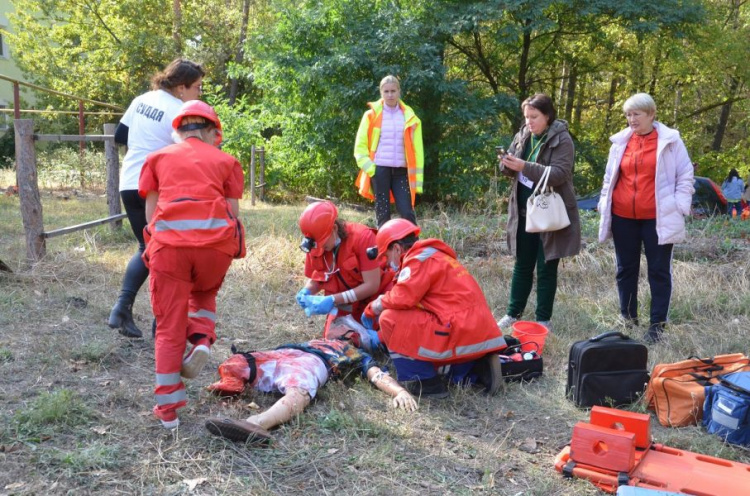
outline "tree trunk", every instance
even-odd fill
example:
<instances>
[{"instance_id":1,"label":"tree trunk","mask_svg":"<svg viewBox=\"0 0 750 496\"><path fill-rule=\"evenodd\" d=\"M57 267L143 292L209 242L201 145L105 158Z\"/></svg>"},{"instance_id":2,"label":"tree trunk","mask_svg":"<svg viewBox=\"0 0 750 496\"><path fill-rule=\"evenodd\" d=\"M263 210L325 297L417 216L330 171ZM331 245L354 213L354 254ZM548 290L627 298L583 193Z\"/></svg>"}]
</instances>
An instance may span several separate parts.
<instances>
[{"instance_id":1,"label":"tree trunk","mask_svg":"<svg viewBox=\"0 0 750 496\"><path fill-rule=\"evenodd\" d=\"M604 134L603 138L606 138L613 133L611 133L611 123L612 113L615 101L618 85L618 75L613 74L610 86L608 97L608 102L606 110L606 114L604 130Z\"/></svg>"},{"instance_id":2,"label":"tree trunk","mask_svg":"<svg viewBox=\"0 0 750 496\"><path fill-rule=\"evenodd\" d=\"M585 75L578 86L576 102L574 112L572 127L574 134L579 134L581 127L581 123L583 103L585 98L585 91L586 87L585 80Z\"/></svg>"},{"instance_id":3,"label":"tree trunk","mask_svg":"<svg viewBox=\"0 0 750 496\"><path fill-rule=\"evenodd\" d=\"M520 53L518 80L517 96L519 102L525 101L529 94L529 83L527 79L528 71L529 59L531 44L531 34L529 27L531 23L530 19L523 21L526 28L523 33L521 55ZM520 112L518 112L514 124L514 129L519 128L523 120Z\"/></svg>"},{"instance_id":4,"label":"tree trunk","mask_svg":"<svg viewBox=\"0 0 750 496\"><path fill-rule=\"evenodd\" d=\"M563 63L559 92L557 100L559 102L558 107L558 113L560 113L564 110L561 107L563 102L565 102L567 91L567 86L569 75L569 69L567 61L564 60Z\"/></svg>"},{"instance_id":5,"label":"tree trunk","mask_svg":"<svg viewBox=\"0 0 750 496\"><path fill-rule=\"evenodd\" d=\"M242 64L243 60L244 47L246 38L249 20L249 13L251 0L244 0L243 11L243 15L240 33L240 37L235 57L235 64ZM234 76L231 80L229 95L229 104L234 106L238 90L238 79Z\"/></svg>"},{"instance_id":6,"label":"tree trunk","mask_svg":"<svg viewBox=\"0 0 750 496\"><path fill-rule=\"evenodd\" d=\"M182 22L181 0L173 0L173 14L174 16L172 38L173 37L175 52L178 56L182 54L181 26Z\"/></svg>"},{"instance_id":7,"label":"tree trunk","mask_svg":"<svg viewBox=\"0 0 750 496\"><path fill-rule=\"evenodd\" d=\"M732 76L730 78L730 89L727 102L722 105L719 119L711 148L714 151L720 151L723 139L725 133L731 110L737 90L739 87L739 79Z\"/></svg>"},{"instance_id":8,"label":"tree trunk","mask_svg":"<svg viewBox=\"0 0 750 496\"><path fill-rule=\"evenodd\" d=\"M571 123L575 97L578 71L577 70L577 65L574 63L572 63L569 73L566 98L565 105L565 120Z\"/></svg>"},{"instance_id":9,"label":"tree trunk","mask_svg":"<svg viewBox=\"0 0 750 496\"><path fill-rule=\"evenodd\" d=\"M440 146L443 129L440 125L440 114L442 110L443 92L440 84L436 81L429 90L421 92L420 105L423 115L420 116L422 123L423 142L429 145L424 147L425 154L424 161L424 183L425 199L429 201L440 200L438 188L429 186L439 180L440 170ZM440 56L441 61L445 64L445 41L437 40L435 45L439 44Z\"/></svg>"}]
</instances>

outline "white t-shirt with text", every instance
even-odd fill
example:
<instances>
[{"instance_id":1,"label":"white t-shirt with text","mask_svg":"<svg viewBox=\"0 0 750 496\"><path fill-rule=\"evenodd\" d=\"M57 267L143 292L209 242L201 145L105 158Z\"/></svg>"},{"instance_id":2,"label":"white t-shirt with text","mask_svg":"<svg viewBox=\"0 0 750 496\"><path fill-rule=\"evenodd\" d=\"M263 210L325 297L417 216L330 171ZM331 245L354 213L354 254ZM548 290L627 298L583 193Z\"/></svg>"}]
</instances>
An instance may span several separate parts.
<instances>
[{"instance_id":1,"label":"white t-shirt with text","mask_svg":"<svg viewBox=\"0 0 750 496\"><path fill-rule=\"evenodd\" d=\"M137 190L140 172L147 155L164 147L174 143L172 135L172 121L179 111L183 103L180 99L163 90L154 90L136 97L127 109L120 122L128 127L128 149L122 164L119 187L120 191Z\"/></svg>"}]
</instances>

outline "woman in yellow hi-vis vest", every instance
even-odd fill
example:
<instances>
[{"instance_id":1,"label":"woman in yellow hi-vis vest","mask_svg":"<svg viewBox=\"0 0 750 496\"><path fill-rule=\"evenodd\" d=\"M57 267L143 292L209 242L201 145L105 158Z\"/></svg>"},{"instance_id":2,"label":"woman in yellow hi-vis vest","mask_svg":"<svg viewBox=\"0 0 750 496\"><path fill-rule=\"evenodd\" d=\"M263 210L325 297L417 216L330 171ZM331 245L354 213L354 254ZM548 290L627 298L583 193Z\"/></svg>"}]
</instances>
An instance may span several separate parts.
<instances>
[{"instance_id":1,"label":"woman in yellow hi-vis vest","mask_svg":"<svg viewBox=\"0 0 750 496\"><path fill-rule=\"evenodd\" d=\"M366 198L375 200L376 219L378 227L390 219L390 202L395 203L399 216L416 224L414 208L416 193L423 193L424 165L424 155L421 122L411 107L407 106L400 99L400 84L396 76L388 75L380 81L381 100L367 103L371 108L363 116L357 133L354 151L354 155L360 170L356 182L359 193Z\"/></svg>"}]
</instances>

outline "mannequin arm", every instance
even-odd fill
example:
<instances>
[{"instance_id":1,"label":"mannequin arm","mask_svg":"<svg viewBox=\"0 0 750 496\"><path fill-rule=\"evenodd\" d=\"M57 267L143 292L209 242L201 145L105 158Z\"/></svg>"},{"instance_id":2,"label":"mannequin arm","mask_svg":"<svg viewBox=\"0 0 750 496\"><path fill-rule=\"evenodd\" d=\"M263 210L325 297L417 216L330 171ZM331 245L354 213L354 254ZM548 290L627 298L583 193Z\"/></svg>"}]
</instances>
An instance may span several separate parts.
<instances>
[{"instance_id":1,"label":"mannequin arm","mask_svg":"<svg viewBox=\"0 0 750 496\"><path fill-rule=\"evenodd\" d=\"M367 370L367 378L379 389L389 395L393 398L392 404L394 408L401 408L407 411L413 412L418 408L416 400L392 377L387 373L375 366Z\"/></svg>"},{"instance_id":2,"label":"mannequin arm","mask_svg":"<svg viewBox=\"0 0 750 496\"><path fill-rule=\"evenodd\" d=\"M291 387L287 389L286 394L267 410L259 414L247 418L247 421L258 425L267 430L289 421L293 418L301 413L309 404L311 400L309 393L303 389Z\"/></svg>"}]
</instances>

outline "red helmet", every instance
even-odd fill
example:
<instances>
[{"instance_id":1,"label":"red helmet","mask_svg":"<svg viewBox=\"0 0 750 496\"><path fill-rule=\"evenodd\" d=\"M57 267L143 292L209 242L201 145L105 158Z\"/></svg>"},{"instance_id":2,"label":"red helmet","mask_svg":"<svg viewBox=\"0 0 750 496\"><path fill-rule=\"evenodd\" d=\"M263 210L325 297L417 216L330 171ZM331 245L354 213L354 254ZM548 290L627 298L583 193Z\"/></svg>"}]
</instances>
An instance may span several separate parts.
<instances>
[{"instance_id":1,"label":"red helmet","mask_svg":"<svg viewBox=\"0 0 750 496\"><path fill-rule=\"evenodd\" d=\"M172 124L173 129L178 130L181 124L183 117L192 116L196 116L206 118L214 124L218 132L218 138L214 145L217 146L221 143L222 130L222 126L218 116L213 107L202 101L198 100L191 100L184 103L181 107L176 117L173 119Z\"/></svg>"},{"instance_id":2,"label":"red helmet","mask_svg":"<svg viewBox=\"0 0 750 496\"><path fill-rule=\"evenodd\" d=\"M314 241L314 246L307 246L306 248L313 256L320 256L323 252L323 246L332 234L335 227L335 222L338 216L338 211L335 205L329 201L323 201L310 204L302 213L299 219L299 227L304 237Z\"/></svg>"},{"instance_id":3,"label":"red helmet","mask_svg":"<svg viewBox=\"0 0 750 496\"><path fill-rule=\"evenodd\" d=\"M390 244L406 237L410 234L419 235L421 231L418 226L405 219L398 218L390 220L383 224L379 229L376 236L377 252L377 256L384 256Z\"/></svg>"}]
</instances>

